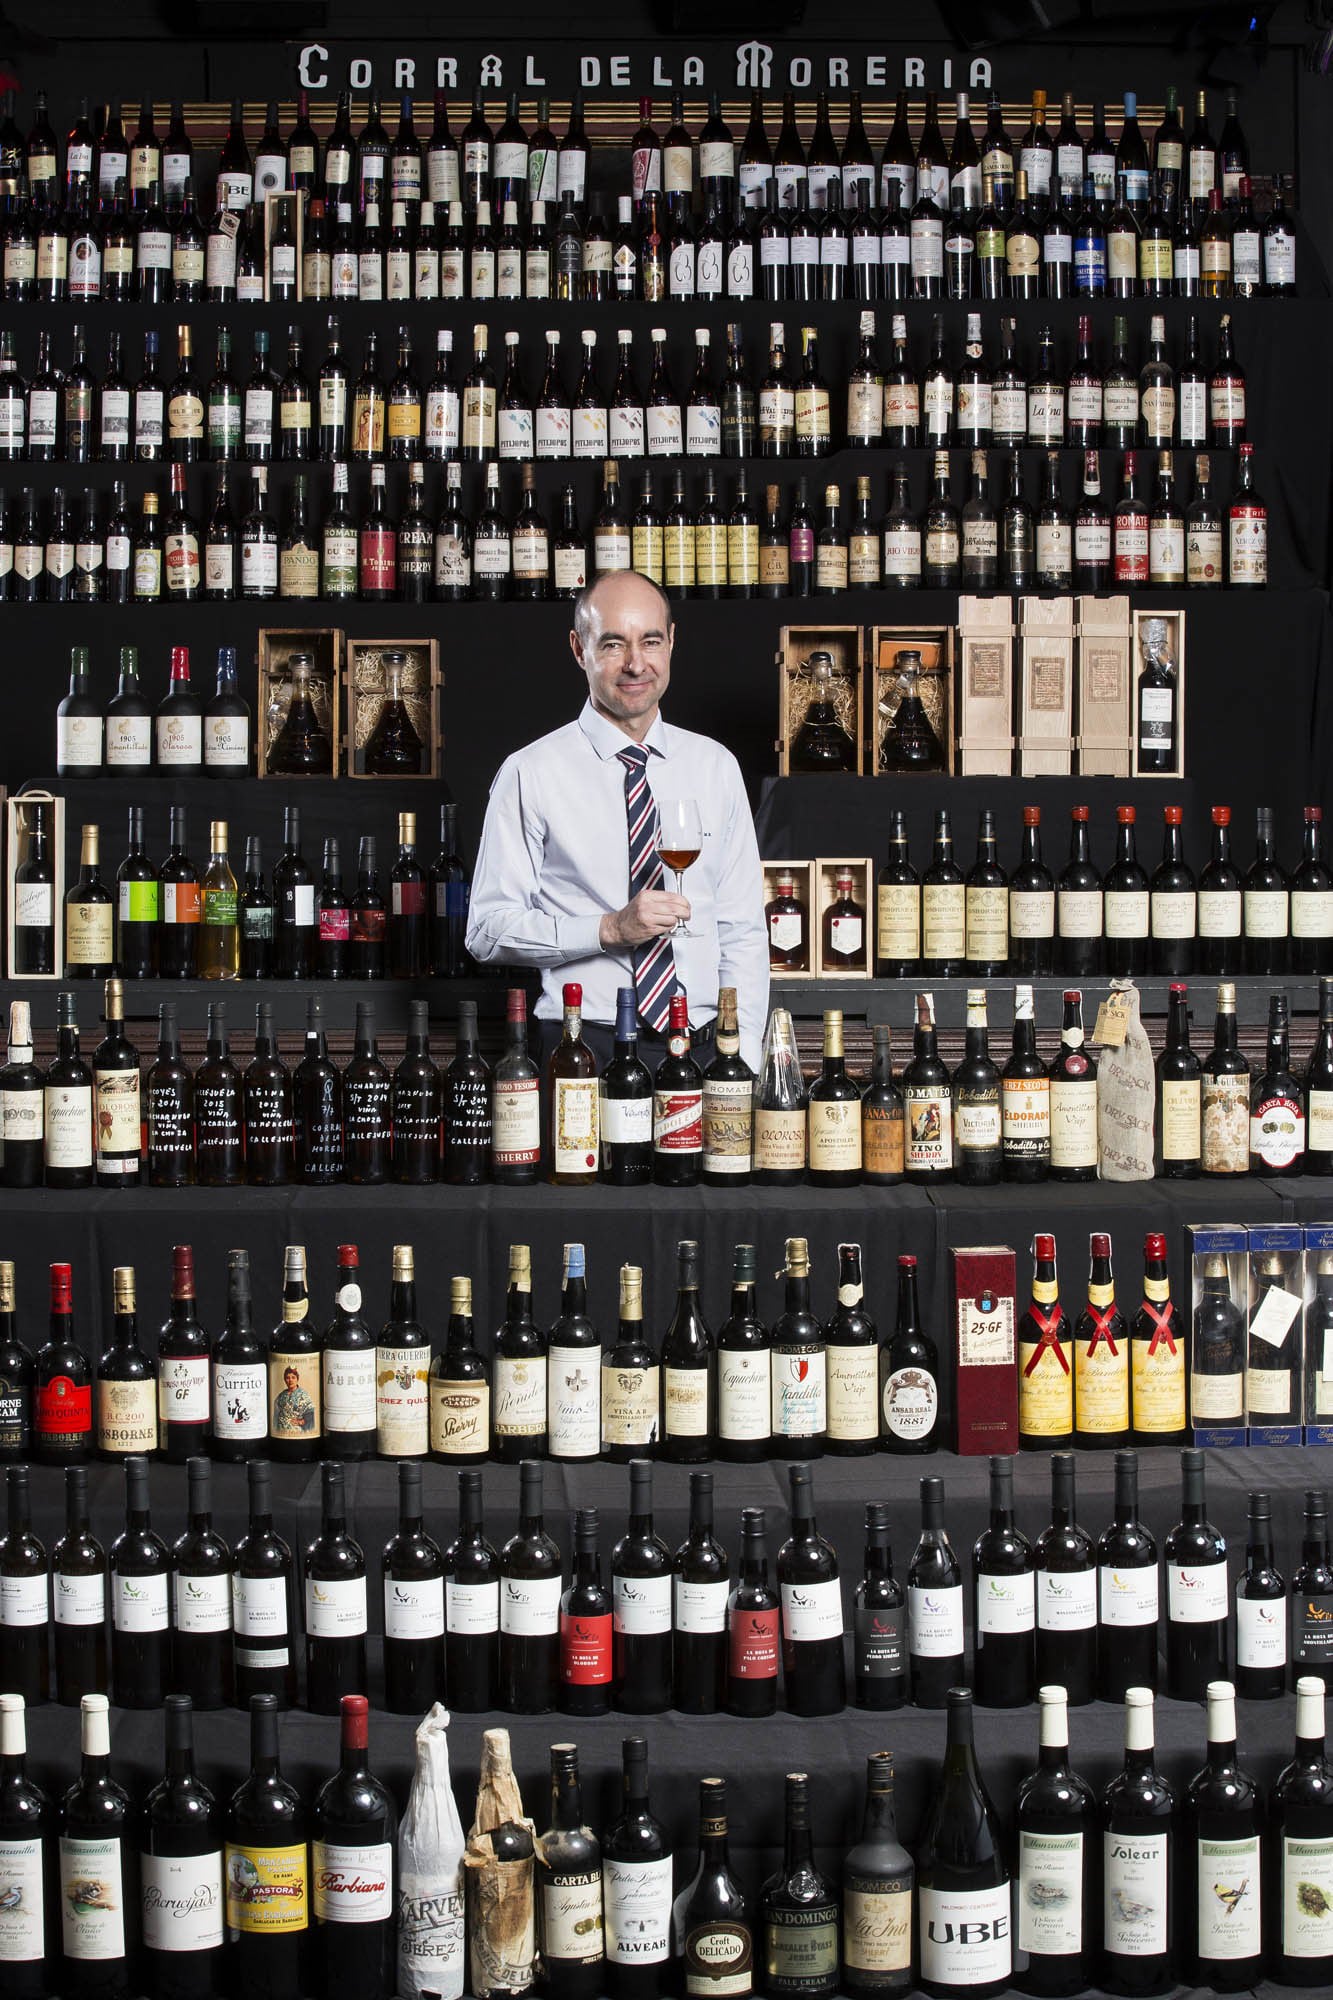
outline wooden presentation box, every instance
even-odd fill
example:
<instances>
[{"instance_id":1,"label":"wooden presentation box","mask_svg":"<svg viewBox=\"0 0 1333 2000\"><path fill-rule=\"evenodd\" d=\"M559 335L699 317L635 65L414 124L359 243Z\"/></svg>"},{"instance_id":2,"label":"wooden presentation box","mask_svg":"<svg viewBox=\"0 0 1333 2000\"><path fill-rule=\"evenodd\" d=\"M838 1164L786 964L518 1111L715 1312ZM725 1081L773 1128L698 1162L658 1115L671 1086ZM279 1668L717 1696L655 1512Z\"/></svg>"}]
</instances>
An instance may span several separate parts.
<instances>
[{"instance_id":1,"label":"wooden presentation box","mask_svg":"<svg viewBox=\"0 0 1333 2000\"><path fill-rule=\"evenodd\" d=\"M1083 595L1078 597L1076 743L1078 775L1122 777L1130 776L1130 695L1131 679L1129 598L1122 595L1106 597Z\"/></svg>"},{"instance_id":2,"label":"wooden presentation box","mask_svg":"<svg viewBox=\"0 0 1333 2000\"><path fill-rule=\"evenodd\" d=\"M958 769L961 775L1011 775L1013 756L1013 625L1011 601L1007 595L962 595L959 600Z\"/></svg>"},{"instance_id":3,"label":"wooden presentation box","mask_svg":"<svg viewBox=\"0 0 1333 2000\"><path fill-rule=\"evenodd\" d=\"M8 978L53 981L64 977L64 899L67 879L65 857L65 799L42 789L32 788L4 797L5 813L4 855L6 963ZM53 881L46 893L50 897L49 918L53 934L53 970L49 973L21 973L16 970L15 943L17 889L16 870L28 860L37 805L45 809L49 851ZM37 885L32 885L28 893L45 901Z\"/></svg>"},{"instance_id":4,"label":"wooden presentation box","mask_svg":"<svg viewBox=\"0 0 1333 2000\"><path fill-rule=\"evenodd\" d=\"M341 669L345 636L338 628L310 628L296 630L261 629L259 635L256 734L258 776L291 779L294 774L271 772L267 757L286 717L292 694L291 661L295 653L306 652L313 656L311 691L317 719L331 741L331 770L300 775L329 777L341 774Z\"/></svg>"},{"instance_id":5,"label":"wooden presentation box","mask_svg":"<svg viewBox=\"0 0 1333 2000\"><path fill-rule=\"evenodd\" d=\"M789 874L794 878L794 894L804 911L804 949L799 963L778 968L770 962L770 980L810 977L813 971L815 947L813 922L815 862L808 859L789 861L763 861L761 865L765 909L776 898L778 875Z\"/></svg>"},{"instance_id":6,"label":"wooden presentation box","mask_svg":"<svg viewBox=\"0 0 1333 2000\"><path fill-rule=\"evenodd\" d=\"M877 775L910 776L909 772L886 771L881 753L886 728L896 712L901 692L897 654L915 650L921 657L919 688L923 705L941 747L943 759L936 771L952 775L955 768L954 743L954 626L876 626L870 629L870 657L873 664L868 769Z\"/></svg>"},{"instance_id":7,"label":"wooden presentation box","mask_svg":"<svg viewBox=\"0 0 1333 2000\"><path fill-rule=\"evenodd\" d=\"M1185 776L1184 753L1186 716L1185 615L1184 609L1136 609L1132 612L1133 645L1131 659L1131 774L1135 777L1160 777L1178 781ZM1174 670L1176 682L1175 699L1175 763L1171 771L1159 772L1142 768L1141 708L1143 696L1140 680L1149 652L1157 652Z\"/></svg>"},{"instance_id":8,"label":"wooden presentation box","mask_svg":"<svg viewBox=\"0 0 1333 2000\"><path fill-rule=\"evenodd\" d=\"M1069 776L1072 770L1073 732L1074 626L1071 598L1027 596L1020 599L1020 633L1018 771L1021 776Z\"/></svg>"},{"instance_id":9,"label":"wooden presentation box","mask_svg":"<svg viewBox=\"0 0 1333 2000\"><path fill-rule=\"evenodd\" d=\"M821 650L832 656L836 705L839 721L853 739L856 751L854 769L858 774L866 769L863 708L864 652L864 628L858 625L829 626L783 626L780 632L780 648L776 656L779 672L778 766L780 775L792 775L792 747L811 701L814 683L807 665L812 654Z\"/></svg>"},{"instance_id":10,"label":"wooden presentation box","mask_svg":"<svg viewBox=\"0 0 1333 2000\"><path fill-rule=\"evenodd\" d=\"M822 978L869 978L873 972L874 864L869 858L818 857L813 864L814 902L811 918L811 935L816 975ZM854 957L832 957L824 949L824 917L830 906L836 899L836 876L839 870L849 870L853 876L852 897L862 910L860 947Z\"/></svg>"},{"instance_id":11,"label":"wooden presentation box","mask_svg":"<svg viewBox=\"0 0 1333 2000\"><path fill-rule=\"evenodd\" d=\"M365 749L379 719L385 696L384 653L397 650L407 657L402 686L405 706L423 747L422 777L436 780L441 776L442 674L437 640L424 638L388 639L349 637L345 643L345 684L347 727L347 774L356 778L375 777L365 769Z\"/></svg>"}]
</instances>

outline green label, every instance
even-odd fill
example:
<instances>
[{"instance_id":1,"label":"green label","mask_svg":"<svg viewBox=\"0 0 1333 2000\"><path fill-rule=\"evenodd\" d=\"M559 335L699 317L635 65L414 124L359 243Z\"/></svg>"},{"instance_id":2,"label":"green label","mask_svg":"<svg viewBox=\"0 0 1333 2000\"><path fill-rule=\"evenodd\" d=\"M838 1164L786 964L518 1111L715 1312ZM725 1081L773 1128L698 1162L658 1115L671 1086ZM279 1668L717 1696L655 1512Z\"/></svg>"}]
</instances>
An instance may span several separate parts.
<instances>
[{"instance_id":1,"label":"green label","mask_svg":"<svg viewBox=\"0 0 1333 2000\"><path fill-rule=\"evenodd\" d=\"M122 921L157 923L159 914L159 890L157 881L127 881L120 884L121 896L120 916Z\"/></svg>"},{"instance_id":2,"label":"green label","mask_svg":"<svg viewBox=\"0 0 1333 2000\"><path fill-rule=\"evenodd\" d=\"M238 902L236 889L206 889L203 898L203 920L205 924L234 927L237 921Z\"/></svg>"}]
</instances>

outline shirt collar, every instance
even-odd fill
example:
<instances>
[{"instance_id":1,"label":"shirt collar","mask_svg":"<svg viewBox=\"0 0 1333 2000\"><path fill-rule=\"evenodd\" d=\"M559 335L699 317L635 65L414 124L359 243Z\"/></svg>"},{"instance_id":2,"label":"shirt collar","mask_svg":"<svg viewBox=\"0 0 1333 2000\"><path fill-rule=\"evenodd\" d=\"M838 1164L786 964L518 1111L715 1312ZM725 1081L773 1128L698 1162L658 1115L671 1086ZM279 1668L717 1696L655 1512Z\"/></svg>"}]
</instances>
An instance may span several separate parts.
<instances>
[{"instance_id":1,"label":"shirt collar","mask_svg":"<svg viewBox=\"0 0 1333 2000\"><path fill-rule=\"evenodd\" d=\"M633 741L608 718L598 713L588 699L578 718L578 725L600 759L607 761L615 757ZM669 753L668 727L658 712L644 741L644 747L653 755L665 758Z\"/></svg>"}]
</instances>

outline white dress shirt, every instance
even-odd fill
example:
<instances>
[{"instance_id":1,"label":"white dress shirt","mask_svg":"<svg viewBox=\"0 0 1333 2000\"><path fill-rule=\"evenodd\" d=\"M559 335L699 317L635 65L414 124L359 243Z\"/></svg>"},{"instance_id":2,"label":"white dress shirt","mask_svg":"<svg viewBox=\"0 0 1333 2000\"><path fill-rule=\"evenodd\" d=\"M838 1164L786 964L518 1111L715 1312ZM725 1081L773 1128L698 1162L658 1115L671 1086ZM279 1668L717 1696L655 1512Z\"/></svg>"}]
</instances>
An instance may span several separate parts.
<instances>
[{"instance_id":1,"label":"white dress shirt","mask_svg":"<svg viewBox=\"0 0 1333 2000\"><path fill-rule=\"evenodd\" d=\"M614 1025L617 988L634 984L632 951L602 951L599 938L600 919L629 901L629 868L624 766L617 756L632 740L587 702L577 719L508 757L491 787L470 897L466 947L478 963L506 962L542 968L543 982L536 1013L559 1020L565 980L582 983L584 1014L591 1021ZM757 1069L768 1004L769 966L761 871L752 817L736 758L717 741L664 723L659 713L646 737L647 775L656 801L692 797L698 804L703 830L702 851L683 876L693 937L673 939L677 976L688 995L691 1025L701 1028L715 1017L720 984L737 987L742 1054Z\"/></svg>"}]
</instances>

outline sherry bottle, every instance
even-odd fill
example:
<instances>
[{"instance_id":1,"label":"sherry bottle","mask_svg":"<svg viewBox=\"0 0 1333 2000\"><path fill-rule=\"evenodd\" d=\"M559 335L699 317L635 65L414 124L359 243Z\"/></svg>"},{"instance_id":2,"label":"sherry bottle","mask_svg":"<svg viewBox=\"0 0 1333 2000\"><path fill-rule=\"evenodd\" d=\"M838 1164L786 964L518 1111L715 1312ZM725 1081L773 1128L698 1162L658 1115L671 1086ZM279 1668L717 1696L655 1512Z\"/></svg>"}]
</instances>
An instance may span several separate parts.
<instances>
[{"instance_id":1,"label":"sherry bottle","mask_svg":"<svg viewBox=\"0 0 1333 2000\"><path fill-rule=\"evenodd\" d=\"M617 1709L632 1713L660 1713L670 1706L672 1697L672 1558L653 1523L651 1462L637 1458L629 1463L630 1499L626 1534L615 1543L612 1554L613 1630L613 1703Z\"/></svg>"},{"instance_id":2,"label":"sherry bottle","mask_svg":"<svg viewBox=\"0 0 1333 2000\"><path fill-rule=\"evenodd\" d=\"M1132 1995L1155 1993L1171 1986L1176 1951L1175 1849L1178 1813L1175 1793L1154 1764L1153 1694L1148 1687L1132 1686L1125 1693L1125 1765L1107 1787L1102 1798L1104 1931L1102 1979L1111 1991Z\"/></svg>"},{"instance_id":3,"label":"sherry bottle","mask_svg":"<svg viewBox=\"0 0 1333 2000\"><path fill-rule=\"evenodd\" d=\"M46 1936L50 1865L56 1816L52 1800L27 1776L25 1706L22 1693L0 1694L0 1859L19 1895L8 1917L0 1958L7 1992L17 2000L43 2000L48 1989Z\"/></svg>"},{"instance_id":4,"label":"sherry bottle","mask_svg":"<svg viewBox=\"0 0 1333 2000\"><path fill-rule=\"evenodd\" d=\"M972 1695L955 1684L947 1693L947 1737L942 1768L931 1796L917 1854L921 1986L926 1994L949 2000L955 1995L992 1996L1003 1993L1011 1978L1010 1882L997 1817L978 1770L975 1758Z\"/></svg>"},{"instance_id":5,"label":"sherry bottle","mask_svg":"<svg viewBox=\"0 0 1333 2000\"><path fill-rule=\"evenodd\" d=\"M663 1337L660 1356L662 1401L658 1456L677 1463L693 1463L713 1457L717 1427L717 1366L714 1342L699 1305L700 1263L699 1244L689 1239L677 1245L678 1291L675 1313Z\"/></svg>"},{"instance_id":6,"label":"sherry bottle","mask_svg":"<svg viewBox=\"0 0 1333 2000\"><path fill-rule=\"evenodd\" d=\"M1040 1687L1040 1743L1037 1768L1021 1781L1015 1804L1018 1838L1018 1925L1016 1947L1024 1990L1045 1997L1079 1992L1086 1982L1085 1956L1097 1935L1096 1898L1099 1818L1096 1794L1070 1764L1066 1691L1058 1684Z\"/></svg>"},{"instance_id":7,"label":"sherry bottle","mask_svg":"<svg viewBox=\"0 0 1333 2000\"><path fill-rule=\"evenodd\" d=\"M843 1615L837 1555L831 1544L819 1535L814 1512L811 1473L808 1464L789 1467L790 1533L778 1552L778 1580L781 1592L783 1665L789 1711L808 1716L835 1713L845 1705L845 1666L843 1652Z\"/></svg>"},{"instance_id":8,"label":"sherry bottle","mask_svg":"<svg viewBox=\"0 0 1333 2000\"><path fill-rule=\"evenodd\" d=\"M188 1513L186 1529L170 1548L173 1640L173 1683L197 1708L210 1710L233 1704L234 1690L231 1626L231 1553L212 1523L211 1465L205 1457L192 1457L187 1464Z\"/></svg>"},{"instance_id":9,"label":"sherry bottle","mask_svg":"<svg viewBox=\"0 0 1333 2000\"><path fill-rule=\"evenodd\" d=\"M625 1737L622 1748L622 1807L602 1838L602 1898L606 1963L603 1976L609 2000L656 2000L671 1961L672 1855L670 1835L651 1810L647 1777L648 1744L641 1735Z\"/></svg>"},{"instance_id":10,"label":"sherry bottle","mask_svg":"<svg viewBox=\"0 0 1333 2000\"><path fill-rule=\"evenodd\" d=\"M690 1475L689 1524L687 1538L675 1552L673 1587L673 1688L675 1708L682 1713L701 1714L715 1713L724 1707L727 1665L726 1609L729 1591L729 1562L713 1531L713 1473L698 1470Z\"/></svg>"},{"instance_id":11,"label":"sherry bottle","mask_svg":"<svg viewBox=\"0 0 1333 2000\"><path fill-rule=\"evenodd\" d=\"M1235 1688L1228 1681L1216 1680L1207 1688L1207 1761L1191 1780L1185 1794L1180 1908L1184 1911L1187 1936L1193 1914L1194 1948L1191 1956L1191 1976L1215 1992L1239 1991L1259 1984L1265 1963L1261 1916L1263 1877L1261 1851L1266 1818L1258 1784L1237 1762Z\"/></svg>"},{"instance_id":12,"label":"sherry bottle","mask_svg":"<svg viewBox=\"0 0 1333 2000\"><path fill-rule=\"evenodd\" d=\"M1030 1543L1014 1523L1012 1458L990 1457L990 1520L973 1549L973 1593L976 1700L987 1707L1021 1707L1031 1701L1035 1683L1035 1565Z\"/></svg>"},{"instance_id":13,"label":"sherry bottle","mask_svg":"<svg viewBox=\"0 0 1333 2000\"><path fill-rule=\"evenodd\" d=\"M22 1704L33 1706L45 1702L48 1696L50 1615L46 1549L32 1531L29 1474L27 1465L11 1465L6 1468L7 1528L0 1542L0 1671Z\"/></svg>"},{"instance_id":14,"label":"sherry bottle","mask_svg":"<svg viewBox=\"0 0 1333 2000\"><path fill-rule=\"evenodd\" d=\"M224 1950L223 1823L214 1795L200 1779L195 1768L192 1701L187 1693L174 1693L164 1698L165 1750L163 1774L142 1803L139 1822L138 1859L142 1916L142 1936L149 1991L154 2000L192 2000L192 1996L212 1996L221 1990Z\"/></svg>"},{"instance_id":15,"label":"sherry bottle","mask_svg":"<svg viewBox=\"0 0 1333 2000\"><path fill-rule=\"evenodd\" d=\"M134 1991L131 1968L134 1940L127 1918L127 1892L133 1879L128 1850L131 1807L129 1796L110 1774L109 1704L105 1693L89 1693L81 1699L81 1764L79 1777L62 1796L59 1819L59 1867L62 1962L59 1977L60 1991L75 2000L120 2000ZM96 1894L89 1895L89 1883L96 1884Z\"/></svg>"},{"instance_id":16,"label":"sherry bottle","mask_svg":"<svg viewBox=\"0 0 1333 2000\"><path fill-rule=\"evenodd\" d=\"M899 1454L923 1454L935 1450L940 1414L937 1347L921 1325L917 1293L917 1258L906 1253L898 1258L897 1309L893 1333L880 1349L880 1408L882 1449Z\"/></svg>"},{"instance_id":17,"label":"sherry bottle","mask_svg":"<svg viewBox=\"0 0 1333 2000\"><path fill-rule=\"evenodd\" d=\"M1286 1583L1274 1565L1270 1493L1251 1490L1247 1502L1246 1567L1236 1586L1236 1690L1242 1699L1276 1699L1284 1693L1287 1684L1288 1628Z\"/></svg>"},{"instance_id":18,"label":"sherry bottle","mask_svg":"<svg viewBox=\"0 0 1333 2000\"><path fill-rule=\"evenodd\" d=\"M601 1435L601 1337L587 1313L586 1257L583 1243L565 1244L560 1313L550 1333L547 1348L547 1442L550 1458L576 1463L592 1462L599 1456Z\"/></svg>"},{"instance_id":19,"label":"sherry bottle","mask_svg":"<svg viewBox=\"0 0 1333 2000\"><path fill-rule=\"evenodd\" d=\"M1145 1239L1144 1299L1131 1327L1131 1368L1133 1399L1133 1430L1135 1444L1184 1443L1186 1432L1185 1332L1170 1295L1166 1238L1160 1233L1150 1232Z\"/></svg>"},{"instance_id":20,"label":"sherry bottle","mask_svg":"<svg viewBox=\"0 0 1333 2000\"><path fill-rule=\"evenodd\" d=\"M282 1775L279 1759L277 1701L274 1695L256 1693L249 1701L251 1729L251 1769L228 1803L225 1825L226 1924L228 1937L227 1985L238 2000L277 2000L308 1989L310 1894L306 1812L299 1792ZM281 1895L281 1924L273 1922L274 1892ZM255 1897L256 1885L268 1893Z\"/></svg>"},{"instance_id":21,"label":"sherry bottle","mask_svg":"<svg viewBox=\"0 0 1333 2000\"><path fill-rule=\"evenodd\" d=\"M1273 1977L1287 1985L1313 1987L1326 1983L1326 1956L1322 1933L1323 1905L1331 1887L1326 1843L1333 1834L1333 1766L1325 1751L1325 1686L1316 1675L1297 1678L1294 1755L1275 1781L1271 1798L1268 1881L1270 1918L1274 1928L1269 1953Z\"/></svg>"},{"instance_id":22,"label":"sherry bottle","mask_svg":"<svg viewBox=\"0 0 1333 2000\"><path fill-rule=\"evenodd\" d=\"M703 2000L716 1993L719 1978L751 1988L756 1938L745 1893L732 1870L729 1856L726 1781L715 1776L700 1780L698 1867L693 1879L674 1901L672 1916L672 1942L675 1956L683 1962L685 2000Z\"/></svg>"},{"instance_id":23,"label":"sherry bottle","mask_svg":"<svg viewBox=\"0 0 1333 2000\"><path fill-rule=\"evenodd\" d=\"M559 1615L561 1591L561 1557L555 1541L544 1531L542 1504L542 1465L529 1459L520 1465L519 1527L500 1552L499 1648L498 1687L499 1705L516 1714L541 1714L556 1707L559 1681Z\"/></svg>"},{"instance_id":24,"label":"sherry bottle","mask_svg":"<svg viewBox=\"0 0 1333 2000\"><path fill-rule=\"evenodd\" d=\"M242 1706L261 1696L286 1709L296 1700L295 1609L294 1567L291 1550L273 1528L271 1470L266 1461L251 1459L247 1467L248 1524L234 1551L231 1612L237 1701Z\"/></svg>"},{"instance_id":25,"label":"sherry bottle","mask_svg":"<svg viewBox=\"0 0 1333 2000\"><path fill-rule=\"evenodd\" d=\"M450 1280L450 1311L443 1350L432 1359L428 1384L430 1452L435 1461L460 1466L486 1463L491 1439L491 1386L488 1365L476 1348L473 1327L471 1278L456 1276ZM370 1384L372 1407L374 1391L373 1371ZM375 1445L372 1429L369 1448Z\"/></svg>"},{"instance_id":26,"label":"sherry bottle","mask_svg":"<svg viewBox=\"0 0 1333 2000\"><path fill-rule=\"evenodd\" d=\"M1229 1605L1226 1541L1205 1515L1205 1454L1191 1447L1181 1452L1183 1497L1181 1518L1165 1539L1164 1553L1167 1587L1167 1692L1175 1699L1203 1701L1210 1681L1226 1677L1227 1668Z\"/></svg>"},{"instance_id":27,"label":"sherry bottle","mask_svg":"<svg viewBox=\"0 0 1333 2000\"><path fill-rule=\"evenodd\" d=\"M86 1468L78 1464L65 1469L65 1531L52 1550L53 1641L56 1701L63 1706L74 1706L88 1693L105 1693L108 1683L108 1650L106 1628L108 1581L106 1552L90 1532Z\"/></svg>"},{"instance_id":28,"label":"sherry bottle","mask_svg":"<svg viewBox=\"0 0 1333 2000\"><path fill-rule=\"evenodd\" d=\"M343 1696L363 1693L367 1684L366 1667L367 1606L366 1565L363 1550L347 1532L344 1492L344 1472L341 1463L326 1461L321 1467L321 1521L319 1534L308 1546L303 1557L306 1701L311 1713L337 1714Z\"/></svg>"},{"instance_id":29,"label":"sherry bottle","mask_svg":"<svg viewBox=\"0 0 1333 2000\"><path fill-rule=\"evenodd\" d=\"M600 1560L598 1514L595 1508L575 1509L573 1525L574 1557L571 1581L561 1594L559 1615L560 1707L564 1713L580 1716L601 1715L609 1712L612 1675L612 1597L603 1585Z\"/></svg>"},{"instance_id":30,"label":"sherry bottle","mask_svg":"<svg viewBox=\"0 0 1333 2000\"><path fill-rule=\"evenodd\" d=\"M496 1551L486 1539L483 1520L481 1471L463 1470L458 1474L459 1526L457 1538L445 1549L446 1681L453 1709L469 1712L486 1712L495 1705L498 1676L500 1597L500 1562Z\"/></svg>"},{"instance_id":31,"label":"sherry bottle","mask_svg":"<svg viewBox=\"0 0 1333 2000\"><path fill-rule=\"evenodd\" d=\"M865 1801L859 1837L844 1857L842 1875L843 1990L854 2000L910 1992L914 1982L915 1944L913 1917L914 1863L897 1836L892 1752L879 1750L868 1757Z\"/></svg>"},{"instance_id":32,"label":"sherry bottle","mask_svg":"<svg viewBox=\"0 0 1333 2000\"><path fill-rule=\"evenodd\" d=\"M536 1878L539 1947L544 1974L544 1991L555 2000L597 2000L603 1989L603 1938L602 1861L600 1844L584 1820L577 1748L567 1743L551 1746L551 1822L538 1840Z\"/></svg>"},{"instance_id":33,"label":"sherry bottle","mask_svg":"<svg viewBox=\"0 0 1333 2000\"><path fill-rule=\"evenodd\" d=\"M833 1996L839 1991L839 1899L816 1864L810 1820L809 1779L804 1772L786 1775L784 1851L782 1867L764 1883L759 1897L765 1992L774 1995Z\"/></svg>"},{"instance_id":34,"label":"sherry bottle","mask_svg":"<svg viewBox=\"0 0 1333 2000\"><path fill-rule=\"evenodd\" d=\"M313 1919L314 1973L320 1990L334 2000L391 2000L396 1988L395 1844L398 1816L390 1791L370 1769L368 1754L368 1702L364 1694L348 1693L342 1696L340 1769L318 1789L310 1816L311 1912Z\"/></svg>"},{"instance_id":35,"label":"sherry bottle","mask_svg":"<svg viewBox=\"0 0 1333 2000\"><path fill-rule=\"evenodd\" d=\"M1095 1231L1090 1237L1090 1270L1086 1305L1075 1326L1075 1442L1106 1450L1127 1443L1130 1433L1129 1330L1116 1303L1109 1234Z\"/></svg>"}]
</instances>

